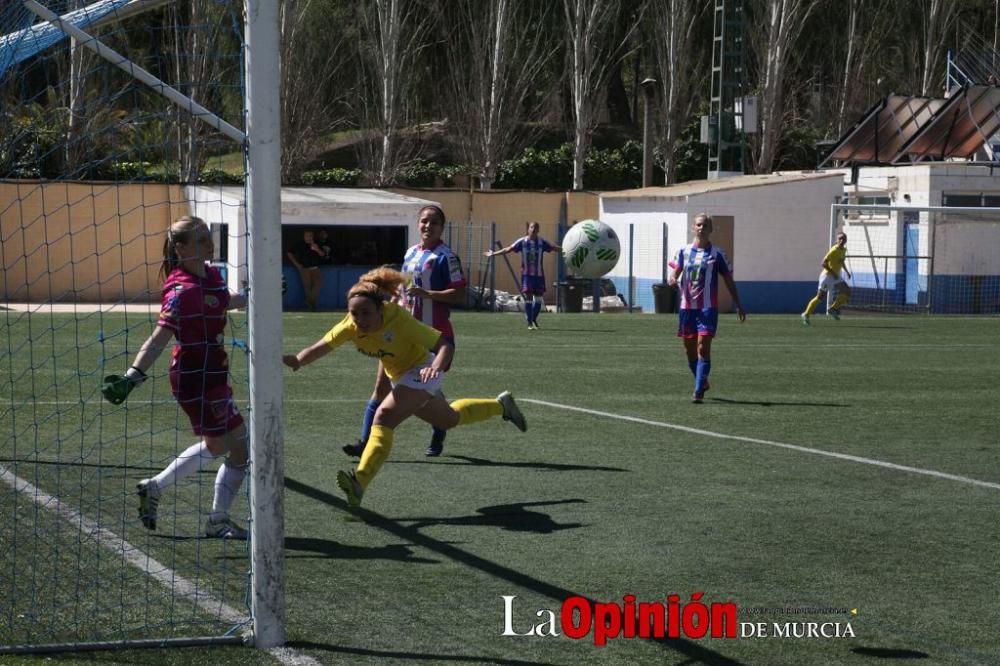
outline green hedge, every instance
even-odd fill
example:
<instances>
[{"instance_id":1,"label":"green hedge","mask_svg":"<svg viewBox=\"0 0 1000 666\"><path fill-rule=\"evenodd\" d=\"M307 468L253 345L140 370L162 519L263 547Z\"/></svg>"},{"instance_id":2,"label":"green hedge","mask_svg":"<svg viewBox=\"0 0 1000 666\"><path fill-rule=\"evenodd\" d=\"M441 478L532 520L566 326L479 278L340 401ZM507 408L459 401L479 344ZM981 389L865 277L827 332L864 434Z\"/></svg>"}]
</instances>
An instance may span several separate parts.
<instances>
[{"instance_id":1,"label":"green hedge","mask_svg":"<svg viewBox=\"0 0 1000 666\"><path fill-rule=\"evenodd\" d=\"M360 183L362 172L358 169L332 168L330 169L317 170L302 172L300 185L309 186L342 187L355 187Z\"/></svg>"}]
</instances>

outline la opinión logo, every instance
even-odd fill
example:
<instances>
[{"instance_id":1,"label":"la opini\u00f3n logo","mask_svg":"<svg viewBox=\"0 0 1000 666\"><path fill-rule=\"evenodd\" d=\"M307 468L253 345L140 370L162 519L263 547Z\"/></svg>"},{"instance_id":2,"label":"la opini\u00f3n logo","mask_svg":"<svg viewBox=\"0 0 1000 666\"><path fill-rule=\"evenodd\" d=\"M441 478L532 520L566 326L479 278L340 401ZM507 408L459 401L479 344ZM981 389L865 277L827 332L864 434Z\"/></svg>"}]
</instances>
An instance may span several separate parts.
<instances>
[{"instance_id":1,"label":"la opini\u00f3n logo","mask_svg":"<svg viewBox=\"0 0 1000 666\"><path fill-rule=\"evenodd\" d=\"M593 645L604 646L611 639L710 638L852 638L856 635L850 622L738 622L738 608L734 602L703 603L704 592L693 592L686 603L682 603L680 595L669 594L665 601L639 602L634 595L624 595L621 602L595 602L578 595L566 598L558 610L543 609L535 611L533 620L517 616L515 608L516 595L502 595L504 610L503 637L567 637L578 641L592 635ZM848 610L823 609L819 614L841 614ZM781 609L786 615L814 609ZM747 612L752 615L763 609L750 608ZM856 609L851 609L851 615L857 615Z\"/></svg>"},{"instance_id":2,"label":"la opini\u00f3n logo","mask_svg":"<svg viewBox=\"0 0 1000 666\"><path fill-rule=\"evenodd\" d=\"M544 608L535 612L535 621L515 622L514 604L517 595L504 595L504 636L565 636L578 640L592 634L594 645L604 646L610 638L685 638L699 639L709 635L714 638L730 638L738 636L737 605L731 602L706 604L701 601L704 593L696 591L684 605L679 595L668 595L665 602L637 602L635 595L624 595L621 602L593 602L581 596L566 598L558 612Z\"/></svg>"}]
</instances>

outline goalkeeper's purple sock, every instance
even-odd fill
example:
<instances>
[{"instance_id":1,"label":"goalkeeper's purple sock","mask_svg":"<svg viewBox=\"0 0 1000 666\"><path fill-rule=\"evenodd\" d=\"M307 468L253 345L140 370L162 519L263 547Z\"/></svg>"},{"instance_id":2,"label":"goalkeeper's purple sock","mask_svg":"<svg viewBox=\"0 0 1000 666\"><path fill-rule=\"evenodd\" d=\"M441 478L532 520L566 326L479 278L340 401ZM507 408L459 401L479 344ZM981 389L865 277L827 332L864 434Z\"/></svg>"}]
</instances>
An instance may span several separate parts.
<instances>
[{"instance_id":1,"label":"goalkeeper's purple sock","mask_svg":"<svg viewBox=\"0 0 1000 666\"><path fill-rule=\"evenodd\" d=\"M363 419L361 434L359 442L364 446L367 442L370 434L376 411L380 403L378 401L370 399L367 404Z\"/></svg>"},{"instance_id":2,"label":"goalkeeper's purple sock","mask_svg":"<svg viewBox=\"0 0 1000 666\"><path fill-rule=\"evenodd\" d=\"M700 393L704 392L704 386L706 385L711 366L711 361L704 359L698 359L695 381L695 392Z\"/></svg>"}]
</instances>

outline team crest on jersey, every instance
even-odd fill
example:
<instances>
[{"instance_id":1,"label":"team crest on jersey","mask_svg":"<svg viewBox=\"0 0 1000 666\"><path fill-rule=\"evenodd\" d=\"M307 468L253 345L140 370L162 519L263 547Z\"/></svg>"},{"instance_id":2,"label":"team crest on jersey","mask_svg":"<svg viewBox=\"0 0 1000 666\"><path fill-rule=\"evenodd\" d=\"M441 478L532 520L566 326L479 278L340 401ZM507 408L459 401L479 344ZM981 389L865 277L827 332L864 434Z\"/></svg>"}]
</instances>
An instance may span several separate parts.
<instances>
[{"instance_id":1,"label":"team crest on jersey","mask_svg":"<svg viewBox=\"0 0 1000 666\"><path fill-rule=\"evenodd\" d=\"M217 308L219 305L219 299L215 295L209 294L204 295L204 304L210 308Z\"/></svg>"},{"instance_id":2,"label":"team crest on jersey","mask_svg":"<svg viewBox=\"0 0 1000 666\"><path fill-rule=\"evenodd\" d=\"M383 335L383 340L387 343L391 344L393 342L394 336L392 332L393 331L386 331Z\"/></svg>"}]
</instances>

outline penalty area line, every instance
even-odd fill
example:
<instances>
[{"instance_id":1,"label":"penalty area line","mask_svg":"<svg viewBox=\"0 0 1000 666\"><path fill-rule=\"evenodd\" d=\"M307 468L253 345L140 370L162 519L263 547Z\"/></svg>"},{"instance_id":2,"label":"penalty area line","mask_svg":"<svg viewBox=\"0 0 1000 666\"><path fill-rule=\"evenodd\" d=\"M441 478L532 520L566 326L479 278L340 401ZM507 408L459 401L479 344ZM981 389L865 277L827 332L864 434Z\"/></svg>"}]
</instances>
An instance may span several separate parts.
<instances>
[{"instance_id":1,"label":"penalty area line","mask_svg":"<svg viewBox=\"0 0 1000 666\"><path fill-rule=\"evenodd\" d=\"M938 471L902 465L868 458L781 442L715 432L692 427L578 407L545 401L518 397L519 402L530 403L560 409L674 430L717 439L758 444L873 466L932 477L991 489L1000 490L1000 483L989 482Z\"/></svg>"}]
</instances>

